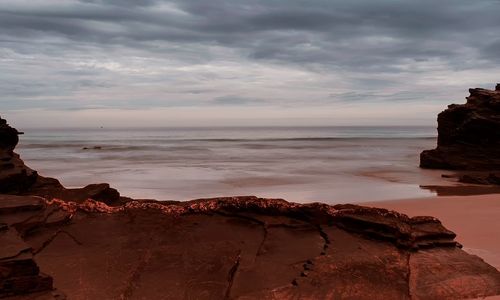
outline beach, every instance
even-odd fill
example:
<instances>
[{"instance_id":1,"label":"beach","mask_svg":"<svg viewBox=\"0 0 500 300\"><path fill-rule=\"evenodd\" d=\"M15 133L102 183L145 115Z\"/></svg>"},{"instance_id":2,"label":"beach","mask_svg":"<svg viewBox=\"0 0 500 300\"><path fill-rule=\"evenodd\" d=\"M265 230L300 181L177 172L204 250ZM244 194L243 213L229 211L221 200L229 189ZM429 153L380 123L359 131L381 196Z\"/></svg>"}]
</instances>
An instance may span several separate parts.
<instances>
[{"instance_id":1,"label":"beach","mask_svg":"<svg viewBox=\"0 0 500 300\"><path fill-rule=\"evenodd\" d=\"M435 144L434 129L429 127L332 127L310 128L306 127L284 128L274 127L242 128L161 128L34 130L28 130L17 149L28 162L42 174L57 177L68 187L82 186L91 181L108 182L123 195L139 199L175 200L186 201L191 199L223 196L252 195L268 198L280 198L299 203L320 202L331 204L354 203L390 209L413 216L428 215L440 219L446 227L455 232L467 252L478 255L494 266L500 269L500 243L494 237L499 235L494 229L500 226L495 216L500 215L500 189L497 187L457 183L455 178L442 178L441 174L454 174L444 170L427 170L418 168L418 152Z\"/></svg>"},{"instance_id":2,"label":"beach","mask_svg":"<svg viewBox=\"0 0 500 300\"><path fill-rule=\"evenodd\" d=\"M284 300L293 299L419 300L500 299L500 37L500 1L247 1L109 0L30 1L0 0L0 267L0 300L164 299Z\"/></svg>"},{"instance_id":3,"label":"beach","mask_svg":"<svg viewBox=\"0 0 500 300\"><path fill-rule=\"evenodd\" d=\"M139 128L117 129L108 128L38 129L27 130L18 148L23 158L42 174L59 178L64 185L70 187L85 186L89 181L108 182L123 195L137 199L148 199L187 201L193 199L226 196L251 195L267 198L279 198L298 203L320 202L330 204L353 203L390 209L413 216L422 215L434 216L458 235L457 240L463 244L467 252L478 255L494 266L500 269L500 243L494 237L499 236L495 229L500 226L496 216L500 215L500 191L498 187L457 183L455 178L442 178L442 174L455 174L451 171L420 169L417 153L437 143L433 127L355 127L312 127L160 128Z\"/></svg>"},{"instance_id":4,"label":"beach","mask_svg":"<svg viewBox=\"0 0 500 300\"><path fill-rule=\"evenodd\" d=\"M471 254L477 255L496 268L500 270L500 235L498 229L500 226L500 194L494 194L490 195L460 196L447 196L417 199L410 199L391 201L370 202L365 204L367 205L395 210L399 212L413 216L423 215L436 217L442 222L445 227L457 234L457 241L463 244L465 251Z\"/></svg>"},{"instance_id":5,"label":"beach","mask_svg":"<svg viewBox=\"0 0 500 300\"><path fill-rule=\"evenodd\" d=\"M37 129L21 128L24 132L17 150L23 158L42 175L58 178L66 187L80 187L91 182L107 182L125 196L141 199L148 198L152 199L186 201L191 199L232 195L253 195L269 198L280 198L302 203L319 201L331 204L353 202L377 201L391 199L431 197L437 193L420 186L450 184L450 180L441 178L441 171L419 169L418 153L436 145L436 128L411 126L373 127L352 126L348 127L293 127L175 128L124 128Z\"/></svg>"},{"instance_id":6,"label":"beach","mask_svg":"<svg viewBox=\"0 0 500 300\"><path fill-rule=\"evenodd\" d=\"M50 299L108 299L237 299L241 298L258 299L464 299L500 294L499 247L494 239L499 205L498 194L462 196L486 191L495 192L493 187L458 183L452 172L418 169L415 152L435 141L435 137L420 136L419 129L381 128L271 129L239 129L224 138L228 130L197 130L172 137L172 130L146 131L39 133L29 135L18 150L36 171L32 169L15 153L19 132L0 119L0 134L4 142L0 147L3 166L0 178L0 244L9 245L0 249L0 267L6 270L0 279L0 297L30 293ZM142 191L152 187L160 197L156 200L125 197L133 193L147 197ZM76 188L65 187L57 179L43 176L61 175L64 184L74 179ZM160 201L169 199L188 200L198 194L205 198L188 201ZM235 196L238 190L259 196ZM450 197L436 197L432 194L461 195ZM104 179L110 183L88 184ZM114 188L126 186L124 194ZM211 185L201 185L200 177ZM210 197L216 193L230 197ZM137 170L152 170L148 174Z\"/></svg>"}]
</instances>

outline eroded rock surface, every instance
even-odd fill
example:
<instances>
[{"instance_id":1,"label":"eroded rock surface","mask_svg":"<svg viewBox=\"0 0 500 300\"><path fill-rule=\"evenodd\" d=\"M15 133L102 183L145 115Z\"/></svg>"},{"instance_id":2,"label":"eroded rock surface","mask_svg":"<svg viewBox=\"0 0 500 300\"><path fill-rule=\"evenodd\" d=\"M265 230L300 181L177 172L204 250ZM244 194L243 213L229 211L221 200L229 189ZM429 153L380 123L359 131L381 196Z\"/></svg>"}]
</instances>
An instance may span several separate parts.
<instances>
[{"instance_id":1,"label":"eroded rock surface","mask_svg":"<svg viewBox=\"0 0 500 300\"><path fill-rule=\"evenodd\" d=\"M5 203L16 200L29 210L13 210L9 203L7 213L1 215L0 222L17 230L24 249L30 249L40 269L53 278L54 285L70 299L458 299L500 294L500 273L479 258L464 252L454 240L455 235L444 227L438 220L428 217L411 217L388 210L351 205L297 204L278 199L265 199L253 197L240 197L205 199L175 203L132 201L120 206L108 206L102 202L87 200L82 203L10 196Z\"/></svg>"},{"instance_id":2,"label":"eroded rock surface","mask_svg":"<svg viewBox=\"0 0 500 300\"><path fill-rule=\"evenodd\" d=\"M458 180L459 182L483 185L495 185L500 186L500 173L482 173L480 174L465 174L460 176Z\"/></svg>"},{"instance_id":3,"label":"eroded rock surface","mask_svg":"<svg viewBox=\"0 0 500 300\"><path fill-rule=\"evenodd\" d=\"M48 216L41 218L49 211L43 199L36 197L21 197L0 195L0 298L19 295L34 294L47 299L54 299L52 292L54 291L52 277L41 272L33 257L34 255L33 248L24 241L22 231L18 231L16 228L28 225L25 229L39 228L44 226L48 226L51 222Z\"/></svg>"},{"instance_id":4,"label":"eroded rock surface","mask_svg":"<svg viewBox=\"0 0 500 300\"><path fill-rule=\"evenodd\" d=\"M476 89L470 89L470 95L467 99L466 104L459 105L455 104L449 105L447 109L438 115L438 145L436 149L423 151L420 157L420 166L424 168L461 170L500 170L500 85L497 85L496 90Z\"/></svg>"},{"instance_id":5,"label":"eroded rock surface","mask_svg":"<svg viewBox=\"0 0 500 300\"><path fill-rule=\"evenodd\" d=\"M19 142L18 136L20 132L8 125L6 121L0 117L0 193L13 192L19 192L25 190L35 183L37 176L36 172L25 166L23 162L16 153L12 152Z\"/></svg>"}]
</instances>

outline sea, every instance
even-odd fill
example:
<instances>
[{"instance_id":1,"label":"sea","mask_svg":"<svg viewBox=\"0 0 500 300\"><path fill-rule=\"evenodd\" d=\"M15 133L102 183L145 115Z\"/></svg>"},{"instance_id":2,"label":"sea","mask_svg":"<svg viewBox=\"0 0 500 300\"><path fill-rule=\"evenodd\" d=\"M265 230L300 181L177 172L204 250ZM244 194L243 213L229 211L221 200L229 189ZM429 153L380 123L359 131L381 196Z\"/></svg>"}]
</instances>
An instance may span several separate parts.
<instances>
[{"instance_id":1,"label":"sea","mask_svg":"<svg viewBox=\"0 0 500 300\"><path fill-rule=\"evenodd\" d=\"M420 151L435 147L437 134L435 127L239 127L189 128L55 128L25 128L17 150L26 164L43 175L58 178L66 187L79 187L92 183L108 182L123 195L140 199L175 200L181 201L209 197L252 195L271 198L282 198L296 202L354 203L383 200L428 197L434 196L433 192L423 187L441 180L439 171L423 170L418 167Z\"/></svg>"}]
</instances>

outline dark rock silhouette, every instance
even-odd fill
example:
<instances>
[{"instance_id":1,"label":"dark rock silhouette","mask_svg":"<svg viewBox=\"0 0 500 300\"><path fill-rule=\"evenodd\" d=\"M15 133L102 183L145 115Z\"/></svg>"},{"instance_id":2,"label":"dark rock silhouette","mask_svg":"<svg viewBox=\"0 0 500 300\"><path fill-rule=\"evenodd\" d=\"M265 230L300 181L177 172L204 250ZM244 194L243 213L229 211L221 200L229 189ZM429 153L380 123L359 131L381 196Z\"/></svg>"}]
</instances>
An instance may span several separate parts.
<instances>
[{"instance_id":1,"label":"dark rock silhouette","mask_svg":"<svg viewBox=\"0 0 500 300\"><path fill-rule=\"evenodd\" d=\"M467 254L455 240L455 235L433 217L410 217L393 211L348 204L333 206L319 203L303 204L291 203L281 199L266 199L249 196L206 199L178 202L143 201L123 198L106 184L91 185L80 189L65 189L57 180L41 177L33 171L37 178L24 186L17 180L18 188L9 190L12 195L0 194L0 297L17 295L17 299L66 299L113 299L400 299L465 299L500 294L500 272L476 256ZM13 157L13 142L3 148ZM18 156L19 168L26 168Z\"/></svg>"},{"instance_id":2,"label":"dark rock silhouette","mask_svg":"<svg viewBox=\"0 0 500 300\"><path fill-rule=\"evenodd\" d=\"M25 190L34 184L38 176L36 172L25 166L23 162L19 157L19 155L13 152L14 149L17 145L19 140L18 136L20 133L15 129L8 125L6 120L5 120L0 117L0 193L13 192L20 192Z\"/></svg>"},{"instance_id":3,"label":"dark rock silhouette","mask_svg":"<svg viewBox=\"0 0 500 300\"><path fill-rule=\"evenodd\" d=\"M495 91L483 89L470 89L470 95L467 99L467 103L459 105L455 104L449 105L447 109L438 115L438 145L436 149L423 151L420 157L420 166L424 168L461 170L500 170L500 83Z\"/></svg>"},{"instance_id":4,"label":"dark rock silhouette","mask_svg":"<svg viewBox=\"0 0 500 300\"><path fill-rule=\"evenodd\" d=\"M500 173L488 173L486 174L465 174L460 176L458 180L459 182L483 185L499 185L500 187Z\"/></svg>"},{"instance_id":5,"label":"dark rock silhouette","mask_svg":"<svg viewBox=\"0 0 500 300\"><path fill-rule=\"evenodd\" d=\"M126 201L126 198L122 198L117 190L112 188L107 183L99 184L93 184L80 189L66 189L57 179L40 176L37 172L27 167L17 154L13 151L19 142L18 136L20 132L8 125L6 120L0 118L0 193L11 194L35 195L49 198L71 199L73 201L83 201L89 198L102 201L108 204L118 203L122 200Z\"/></svg>"}]
</instances>

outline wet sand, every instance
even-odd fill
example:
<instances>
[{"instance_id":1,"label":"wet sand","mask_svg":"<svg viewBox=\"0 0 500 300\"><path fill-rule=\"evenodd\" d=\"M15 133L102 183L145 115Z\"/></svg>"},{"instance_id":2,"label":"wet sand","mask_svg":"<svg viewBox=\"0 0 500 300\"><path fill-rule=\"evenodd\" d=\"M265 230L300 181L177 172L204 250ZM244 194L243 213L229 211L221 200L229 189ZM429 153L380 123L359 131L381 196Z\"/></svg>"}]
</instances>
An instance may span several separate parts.
<instances>
[{"instance_id":1,"label":"wet sand","mask_svg":"<svg viewBox=\"0 0 500 300\"><path fill-rule=\"evenodd\" d=\"M371 205L399 211L410 216L423 215L429 215L439 218L446 227L457 234L457 241L463 244L465 251L472 254L479 256L496 268L500 270L500 194L492 194L490 195L460 196L447 196L417 199L374 202L365 203L365 205Z\"/></svg>"}]
</instances>

